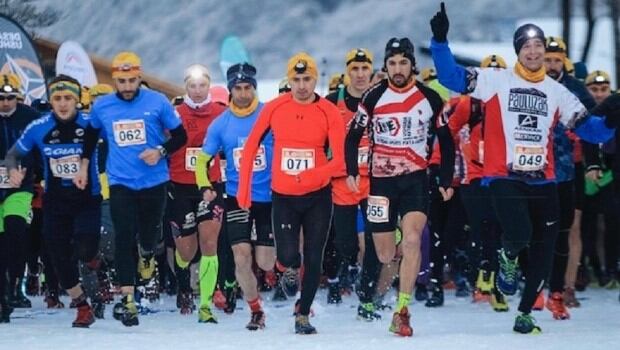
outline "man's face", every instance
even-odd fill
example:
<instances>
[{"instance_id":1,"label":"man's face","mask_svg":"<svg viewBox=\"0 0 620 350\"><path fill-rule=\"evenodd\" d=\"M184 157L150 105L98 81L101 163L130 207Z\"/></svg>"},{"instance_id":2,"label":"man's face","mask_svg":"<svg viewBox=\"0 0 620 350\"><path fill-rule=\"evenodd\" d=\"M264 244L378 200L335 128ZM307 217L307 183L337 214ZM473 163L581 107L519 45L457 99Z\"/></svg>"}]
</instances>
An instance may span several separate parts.
<instances>
[{"instance_id":1,"label":"man's face","mask_svg":"<svg viewBox=\"0 0 620 350\"><path fill-rule=\"evenodd\" d=\"M307 73L298 73L289 80L289 83L291 87L291 91L295 99L300 102L309 102L313 100L314 96L314 91L316 86L317 80Z\"/></svg>"},{"instance_id":2,"label":"man's face","mask_svg":"<svg viewBox=\"0 0 620 350\"><path fill-rule=\"evenodd\" d=\"M189 97L192 101L196 103L200 103L206 100L209 94L210 82L206 77L201 77L199 78L191 78L187 81L186 86L186 91Z\"/></svg>"},{"instance_id":3,"label":"man's face","mask_svg":"<svg viewBox=\"0 0 620 350\"><path fill-rule=\"evenodd\" d=\"M232 101L237 107L242 108L246 108L250 106L253 101L255 97L255 90L252 84L244 82L238 83L233 86L231 93L231 97Z\"/></svg>"},{"instance_id":4,"label":"man's face","mask_svg":"<svg viewBox=\"0 0 620 350\"><path fill-rule=\"evenodd\" d=\"M598 104L611 95L611 91L610 86L608 83L595 83L587 86L587 88L592 95L596 103Z\"/></svg>"},{"instance_id":5,"label":"man's face","mask_svg":"<svg viewBox=\"0 0 620 350\"><path fill-rule=\"evenodd\" d=\"M526 68L530 71L534 72L539 70L542 66L544 62L545 46L544 42L539 38L531 38L533 39L528 39L521 49L518 55L518 61Z\"/></svg>"},{"instance_id":6,"label":"man's face","mask_svg":"<svg viewBox=\"0 0 620 350\"><path fill-rule=\"evenodd\" d=\"M386 66L387 70L388 78L393 85L397 87L405 87L408 83L411 77L412 73L412 65L411 61L402 54L397 54L388 58L386 62Z\"/></svg>"},{"instance_id":7,"label":"man's face","mask_svg":"<svg viewBox=\"0 0 620 350\"><path fill-rule=\"evenodd\" d=\"M0 112L5 113L6 113L10 112L16 108L17 104L17 96L13 94L0 94Z\"/></svg>"},{"instance_id":8,"label":"man's face","mask_svg":"<svg viewBox=\"0 0 620 350\"><path fill-rule=\"evenodd\" d=\"M130 100L134 98L141 83L141 77L137 76L138 77L120 77L114 79L115 85L117 90L125 100Z\"/></svg>"},{"instance_id":9,"label":"man's face","mask_svg":"<svg viewBox=\"0 0 620 350\"><path fill-rule=\"evenodd\" d=\"M70 93L66 92L59 92L54 94L50 102L53 110L56 115L62 120L69 120L74 116L76 112L77 102L75 96Z\"/></svg>"},{"instance_id":10,"label":"man's face","mask_svg":"<svg viewBox=\"0 0 620 350\"><path fill-rule=\"evenodd\" d=\"M370 77L372 74L372 70L368 63L362 62L356 62L354 61L349 64L347 71L351 82L351 86L356 90L361 91L365 91L369 87L370 83Z\"/></svg>"},{"instance_id":11,"label":"man's face","mask_svg":"<svg viewBox=\"0 0 620 350\"><path fill-rule=\"evenodd\" d=\"M564 68L564 60L559 57L551 55L544 58L544 62L546 70L547 75L557 81L561 76Z\"/></svg>"}]
</instances>

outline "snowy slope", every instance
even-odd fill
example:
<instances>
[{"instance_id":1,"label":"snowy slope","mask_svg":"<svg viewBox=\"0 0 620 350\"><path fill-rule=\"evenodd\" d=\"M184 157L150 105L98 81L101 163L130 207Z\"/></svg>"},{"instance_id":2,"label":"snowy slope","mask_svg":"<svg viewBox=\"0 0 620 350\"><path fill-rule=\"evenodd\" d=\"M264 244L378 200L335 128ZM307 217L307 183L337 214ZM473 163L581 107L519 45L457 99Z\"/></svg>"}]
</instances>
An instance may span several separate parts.
<instances>
[{"instance_id":1,"label":"snowy slope","mask_svg":"<svg viewBox=\"0 0 620 350\"><path fill-rule=\"evenodd\" d=\"M413 338L402 338L389 334L387 330L391 317L389 312L384 312L382 320L373 324L355 320L356 297L344 297L344 304L337 306L327 305L325 291L320 291L313 307L316 314L310 321L317 327L319 334L310 336L300 336L293 333L292 301L281 303L265 302L267 317L267 329L252 333L243 328L249 319L248 306L240 302L237 310L232 316L218 312L219 324L197 324L197 315L181 316L174 309L174 299L166 298L162 304L152 306L165 311L140 318L140 327L126 328L111 317L111 306L107 311L105 320L99 320L89 329L72 329L70 325L76 311L63 309L52 315L42 314L42 302L37 299L31 318L13 319L11 324L0 324L0 349L66 349L104 349L108 350L137 349L157 350L162 349L238 349L255 350L270 349L311 350L348 349L353 350L378 349L382 350L419 349L447 350L452 349L490 349L494 350L529 349L561 350L578 349L617 349L620 342L620 306L617 290L590 289L577 295L584 302L581 308L572 310L572 318L567 321L554 321L548 311L535 312L535 316L543 330L543 334L536 336L514 334L511 329L515 315L517 301L514 297L511 302L511 311L504 313L494 313L488 304L473 304L467 299L456 299L452 291L446 291L446 305L439 309L429 309L417 302L411 308L414 333ZM15 315L24 317L29 314L20 310ZM268 299L270 294L264 294L263 298Z\"/></svg>"},{"instance_id":2,"label":"snowy slope","mask_svg":"<svg viewBox=\"0 0 620 350\"><path fill-rule=\"evenodd\" d=\"M228 34L236 34L243 40L258 68L259 79L280 79L285 73L286 60L297 51L306 50L320 61L324 58L327 65L321 64L320 68L332 73L343 69L346 50L356 47L368 47L376 53L377 67L382 65L384 43L392 36L410 36L417 45L427 45L431 36L429 20L437 9L439 1L433 0L357 0L310 0L300 1L262 0L193 1L185 0L133 0L129 1L113 0L38 0L39 4L56 6L64 11L63 20L49 28L39 30L41 35L60 41L71 39L78 41L88 50L105 57L111 57L119 51L131 49L142 55L146 70L175 82L181 82L184 67L195 62L206 63L216 73L220 41ZM517 7L512 0L486 0L468 1L446 0L448 12L451 17L451 41L511 41L512 32L519 18L546 15L553 16L559 13L556 1L550 3L532 0L522 0ZM430 62L420 56L420 66L426 66Z\"/></svg>"}]
</instances>

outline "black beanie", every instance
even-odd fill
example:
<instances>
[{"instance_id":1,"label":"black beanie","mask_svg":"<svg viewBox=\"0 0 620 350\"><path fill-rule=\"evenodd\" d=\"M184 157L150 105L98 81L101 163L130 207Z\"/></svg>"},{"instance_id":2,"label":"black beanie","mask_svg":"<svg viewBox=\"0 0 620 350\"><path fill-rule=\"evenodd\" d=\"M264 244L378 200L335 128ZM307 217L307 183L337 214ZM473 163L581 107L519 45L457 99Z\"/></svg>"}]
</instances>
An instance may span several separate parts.
<instances>
[{"instance_id":1,"label":"black beanie","mask_svg":"<svg viewBox=\"0 0 620 350\"><path fill-rule=\"evenodd\" d=\"M539 38L545 44L545 36L543 30L539 27L533 24L529 23L521 26L515 31L513 40L513 44L516 54L518 55L522 47L526 42L528 40L534 38Z\"/></svg>"},{"instance_id":2,"label":"black beanie","mask_svg":"<svg viewBox=\"0 0 620 350\"><path fill-rule=\"evenodd\" d=\"M245 63L239 63L232 66L227 70L227 86L230 92L236 84L243 82L250 83L256 90L257 82L255 77L256 73L256 69L253 65L243 62Z\"/></svg>"},{"instance_id":3,"label":"black beanie","mask_svg":"<svg viewBox=\"0 0 620 350\"><path fill-rule=\"evenodd\" d=\"M396 38L391 38L387 43L385 48L384 63L385 68L388 58L397 54L402 54L411 61L412 66L415 66L414 47L410 40L405 37L400 39Z\"/></svg>"}]
</instances>

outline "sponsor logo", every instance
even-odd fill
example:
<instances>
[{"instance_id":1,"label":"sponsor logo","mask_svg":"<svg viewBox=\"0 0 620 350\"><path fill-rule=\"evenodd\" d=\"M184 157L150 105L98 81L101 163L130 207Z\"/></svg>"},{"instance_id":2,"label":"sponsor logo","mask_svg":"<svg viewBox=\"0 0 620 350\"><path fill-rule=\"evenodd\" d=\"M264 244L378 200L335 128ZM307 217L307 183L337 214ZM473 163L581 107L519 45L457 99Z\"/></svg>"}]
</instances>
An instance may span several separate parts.
<instances>
[{"instance_id":1,"label":"sponsor logo","mask_svg":"<svg viewBox=\"0 0 620 350\"><path fill-rule=\"evenodd\" d=\"M0 49L14 49L19 50L23 48L23 44L22 40L21 33L17 32L0 32Z\"/></svg>"},{"instance_id":2,"label":"sponsor logo","mask_svg":"<svg viewBox=\"0 0 620 350\"><path fill-rule=\"evenodd\" d=\"M400 122L395 116L391 118L382 118L377 120L375 127L377 134L388 134L391 136L396 136L399 132L401 128Z\"/></svg>"},{"instance_id":3,"label":"sponsor logo","mask_svg":"<svg viewBox=\"0 0 620 350\"><path fill-rule=\"evenodd\" d=\"M80 137L83 136L84 136L84 129L80 128L77 128L75 131L76 136Z\"/></svg>"},{"instance_id":4,"label":"sponsor logo","mask_svg":"<svg viewBox=\"0 0 620 350\"><path fill-rule=\"evenodd\" d=\"M548 116L548 111L547 96L542 92L534 88L522 89L524 88L516 88L510 90L508 101L508 110L512 112L524 113L542 116Z\"/></svg>"},{"instance_id":5,"label":"sponsor logo","mask_svg":"<svg viewBox=\"0 0 620 350\"><path fill-rule=\"evenodd\" d=\"M529 115L522 114L518 114L518 122L520 127L527 128L537 129L538 127L538 117Z\"/></svg>"},{"instance_id":6,"label":"sponsor logo","mask_svg":"<svg viewBox=\"0 0 620 350\"><path fill-rule=\"evenodd\" d=\"M537 134L525 133L518 132L514 133L514 139L518 141L522 141L539 142L542 140L542 135Z\"/></svg>"},{"instance_id":7,"label":"sponsor logo","mask_svg":"<svg viewBox=\"0 0 620 350\"><path fill-rule=\"evenodd\" d=\"M47 156L57 156L74 155L78 155L82 154L82 149L80 148L58 148L44 147L43 149L43 153Z\"/></svg>"}]
</instances>

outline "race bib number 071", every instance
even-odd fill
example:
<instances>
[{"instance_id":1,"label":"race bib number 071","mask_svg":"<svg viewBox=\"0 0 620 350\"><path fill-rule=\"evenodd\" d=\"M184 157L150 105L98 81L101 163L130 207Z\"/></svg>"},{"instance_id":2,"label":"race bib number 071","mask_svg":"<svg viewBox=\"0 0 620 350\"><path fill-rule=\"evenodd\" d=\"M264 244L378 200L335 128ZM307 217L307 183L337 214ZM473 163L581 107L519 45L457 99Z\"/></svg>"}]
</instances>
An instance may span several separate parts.
<instances>
[{"instance_id":1,"label":"race bib number 071","mask_svg":"<svg viewBox=\"0 0 620 350\"><path fill-rule=\"evenodd\" d=\"M369 196L368 199L367 214L367 218L369 222L376 223L384 223L389 222L389 198L382 196Z\"/></svg>"},{"instance_id":2,"label":"race bib number 071","mask_svg":"<svg viewBox=\"0 0 620 350\"><path fill-rule=\"evenodd\" d=\"M281 170L284 172L291 175L296 175L305 170L315 168L315 149L300 149L282 148Z\"/></svg>"},{"instance_id":3,"label":"race bib number 071","mask_svg":"<svg viewBox=\"0 0 620 350\"><path fill-rule=\"evenodd\" d=\"M515 148L513 167L514 170L525 171L538 171L544 168L545 162L544 150L543 146L527 146L517 145Z\"/></svg>"},{"instance_id":4,"label":"race bib number 071","mask_svg":"<svg viewBox=\"0 0 620 350\"><path fill-rule=\"evenodd\" d=\"M145 124L144 120L126 120L122 121L118 121L113 123L113 127L114 139L117 145L124 147L128 146L145 144L147 142L146 135L146 131Z\"/></svg>"}]
</instances>

